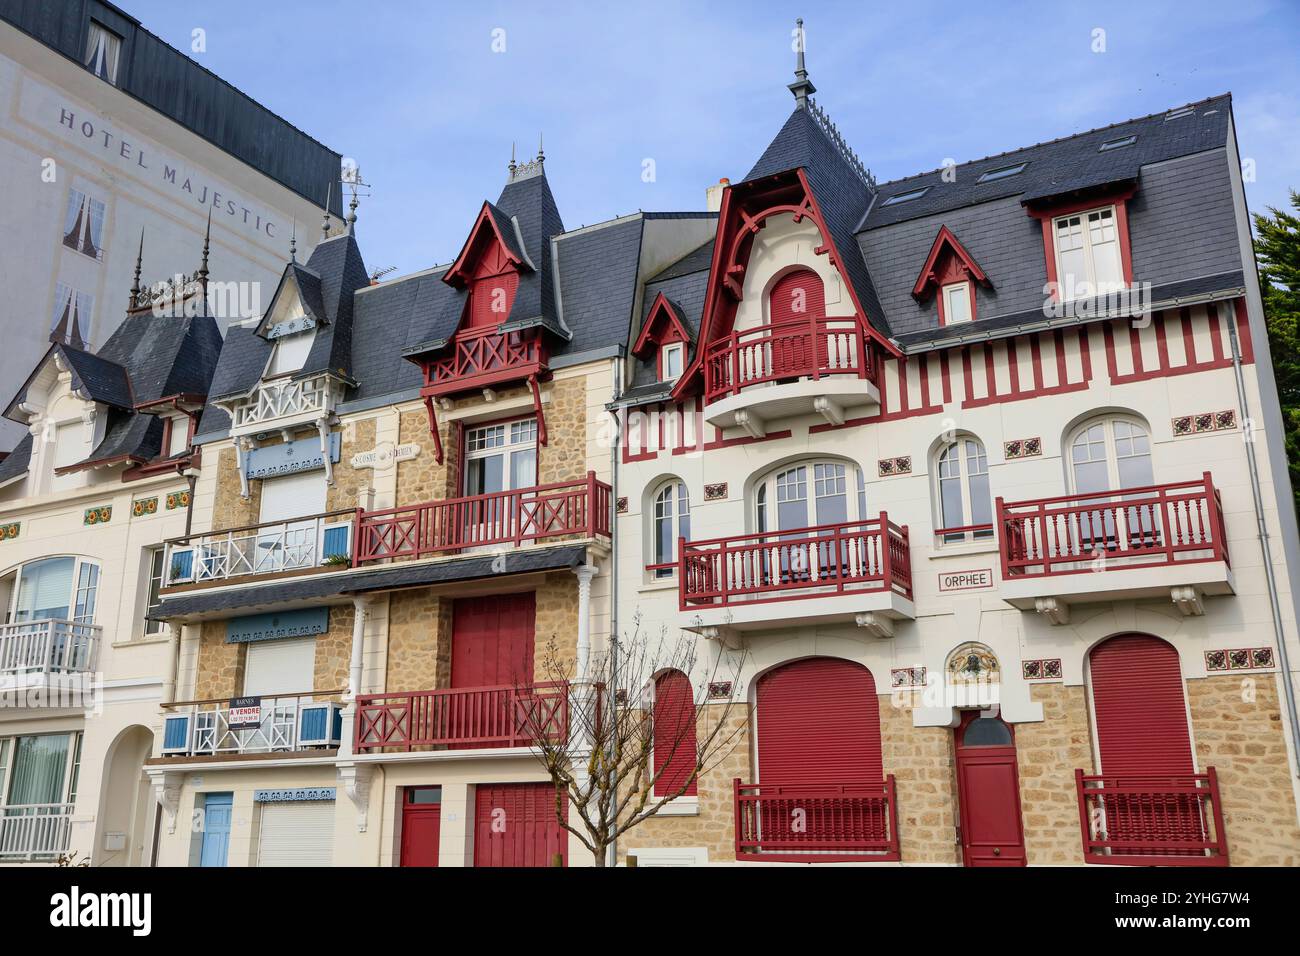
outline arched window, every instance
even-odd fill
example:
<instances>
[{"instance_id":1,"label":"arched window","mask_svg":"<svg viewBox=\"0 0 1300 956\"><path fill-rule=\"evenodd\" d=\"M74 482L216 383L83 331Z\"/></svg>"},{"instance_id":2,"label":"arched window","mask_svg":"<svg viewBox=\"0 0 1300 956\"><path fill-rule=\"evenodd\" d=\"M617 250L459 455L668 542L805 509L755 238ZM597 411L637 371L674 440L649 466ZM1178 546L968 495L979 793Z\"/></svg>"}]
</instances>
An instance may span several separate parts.
<instances>
[{"instance_id":1,"label":"arched window","mask_svg":"<svg viewBox=\"0 0 1300 956\"><path fill-rule=\"evenodd\" d=\"M756 529L759 533L796 530L819 526L867 520L864 477L859 468L841 461L800 462L769 474L758 486L755 493Z\"/></svg>"},{"instance_id":2,"label":"arched window","mask_svg":"<svg viewBox=\"0 0 1300 956\"><path fill-rule=\"evenodd\" d=\"M824 316L825 311L823 282L820 277L810 269L800 268L785 274L769 290L769 323L776 324L808 318Z\"/></svg>"},{"instance_id":3,"label":"arched window","mask_svg":"<svg viewBox=\"0 0 1300 956\"><path fill-rule=\"evenodd\" d=\"M1073 492L1085 494L1151 486L1154 482L1149 435L1144 426L1134 418L1108 417L1090 420L1075 430L1069 443Z\"/></svg>"},{"instance_id":4,"label":"arched window","mask_svg":"<svg viewBox=\"0 0 1300 956\"><path fill-rule=\"evenodd\" d=\"M653 789L656 794L665 795L676 793L693 774L697 759L696 722L693 688L687 676L677 669L662 673L656 680L653 716L654 771L657 778ZM698 794L697 780L692 780L682 795L693 796Z\"/></svg>"},{"instance_id":5,"label":"arched window","mask_svg":"<svg viewBox=\"0 0 1300 956\"><path fill-rule=\"evenodd\" d=\"M971 436L961 436L938 451L935 465L937 509L941 526L938 531L942 544L991 538L993 534L987 456L982 442Z\"/></svg>"},{"instance_id":6,"label":"arched window","mask_svg":"<svg viewBox=\"0 0 1300 956\"><path fill-rule=\"evenodd\" d=\"M70 556L46 558L26 564L0 580L0 596L9 622L64 621L86 624L94 622L99 572L98 564Z\"/></svg>"},{"instance_id":7,"label":"arched window","mask_svg":"<svg viewBox=\"0 0 1300 956\"><path fill-rule=\"evenodd\" d=\"M674 479L664 483L654 495L651 515L653 548L651 568L656 578L670 577L676 572L676 544L678 537L690 539L690 518L689 497L685 482Z\"/></svg>"}]
</instances>

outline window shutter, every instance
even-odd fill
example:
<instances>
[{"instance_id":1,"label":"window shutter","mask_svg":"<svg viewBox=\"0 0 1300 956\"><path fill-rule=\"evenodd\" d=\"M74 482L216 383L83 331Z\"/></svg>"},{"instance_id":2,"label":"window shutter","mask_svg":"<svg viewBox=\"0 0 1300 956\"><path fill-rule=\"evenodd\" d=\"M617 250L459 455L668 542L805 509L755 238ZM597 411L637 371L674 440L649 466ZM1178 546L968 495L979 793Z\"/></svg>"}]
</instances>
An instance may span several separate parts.
<instances>
[{"instance_id":1,"label":"window shutter","mask_svg":"<svg viewBox=\"0 0 1300 956\"><path fill-rule=\"evenodd\" d=\"M1129 634L1112 637L1092 650L1088 660L1102 774L1192 774L1194 770L1182 676L1177 650L1163 640L1149 635Z\"/></svg>"},{"instance_id":2,"label":"window shutter","mask_svg":"<svg viewBox=\"0 0 1300 956\"><path fill-rule=\"evenodd\" d=\"M773 324L825 316L823 284L821 278L810 269L798 269L785 275L774 284L769 293L769 321Z\"/></svg>"},{"instance_id":3,"label":"window shutter","mask_svg":"<svg viewBox=\"0 0 1300 956\"><path fill-rule=\"evenodd\" d=\"M663 673L656 681L654 707L654 771L658 776L654 790L656 794L665 795L676 792L693 772L697 756L697 739L693 688L686 675L676 670ZM690 797L698 794L698 781L692 781L684 793Z\"/></svg>"}]
</instances>

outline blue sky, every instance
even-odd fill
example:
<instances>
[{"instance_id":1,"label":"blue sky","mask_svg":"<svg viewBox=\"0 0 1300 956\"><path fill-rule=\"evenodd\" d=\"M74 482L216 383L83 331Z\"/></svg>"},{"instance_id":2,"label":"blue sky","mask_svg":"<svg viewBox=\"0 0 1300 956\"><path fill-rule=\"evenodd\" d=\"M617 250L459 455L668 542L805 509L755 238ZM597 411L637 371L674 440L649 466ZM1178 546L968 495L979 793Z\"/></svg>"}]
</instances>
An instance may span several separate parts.
<instances>
[{"instance_id":1,"label":"blue sky","mask_svg":"<svg viewBox=\"0 0 1300 956\"><path fill-rule=\"evenodd\" d=\"M1286 203L1288 187L1300 188L1300 3L1295 0L1027 3L751 2L601 4L354 2L118 0L145 26L327 145L358 161L373 193L359 209L358 237L369 268L396 266L400 275L454 258L483 199L498 197L514 140L527 159L544 131L547 173L568 229L635 211L701 209L707 184L744 175L791 111L791 32L796 14L805 17L809 69L820 103L880 181L1013 149L1231 90L1242 156L1254 160L1257 179L1246 187L1252 210ZM206 31L206 52L190 53L193 29ZM646 159L654 160L654 181L642 179ZM1094 52L1098 30L1104 31L1104 52Z\"/></svg>"}]
</instances>

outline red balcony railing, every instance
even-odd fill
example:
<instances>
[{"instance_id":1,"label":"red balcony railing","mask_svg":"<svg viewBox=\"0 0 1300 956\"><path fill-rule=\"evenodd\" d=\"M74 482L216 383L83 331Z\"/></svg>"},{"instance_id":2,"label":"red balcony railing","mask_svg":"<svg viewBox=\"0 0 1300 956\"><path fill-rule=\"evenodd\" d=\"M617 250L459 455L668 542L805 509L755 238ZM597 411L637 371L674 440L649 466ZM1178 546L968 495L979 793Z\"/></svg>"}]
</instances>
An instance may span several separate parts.
<instances>
[{"instance_id":1,"label":"red balcony railing","mask_svg":"<svg viewBox=\"0 0 1300 956\"><path fill-rule=\"evenodd\" d=\"M564 740L569 730L569 685L565 682L552 682L523 687L507 686L439 690L358 696L355 749L358 753L385 750L406 751L434 747L461 749L528 746L539 740Z\"/></svg>"},{"instance_id":2,"label":"red balcony railing","mask_svg":"<svg viewBox=\"0 0 1300 956\"><path fill-rule=\"evenodd\" d=\"M427 363L425 393L437 396L528 377L545 369L549 360L546 347L537 329L504 333L492 330L458 335L451 345L450 354Z\"/></svg>"},{"instance_id":3,"label":"red balcony railing","mask_svg":"<svg viewBox=\"0 0 1300 956\"><path fill-rule=\"evenodd\" d=\"M737 859L805 862L826 861L896 861L900 859L895 782L892 774L881 781L860 783L777 786L744 783L734 778L735 848Z\"/></svg>"},{"instance_id":4,"label":"red balcony railing","mask_svg":"<svg viewBox=\"0 0 1300 956\"><path fill-rule=\"evenodd\" d=\"M1048 575L1214 561L1229 563L1221 500L1208 471L1198 480L1154 486L1008 503L996 499L996 525L999 529L1003 577Z\"/></svg>"},{"instance_id":5,"label":"red balcony railing","mask_svg":"<svg viewBox=\"0 0 1300 956\"><path fill-rule=\"evenodd\" d=\"M1228 866L1228 848L1216 771L1209 766L1204 774L1134 776L1120 775L1088 775L1076 769L1076 782L1084 856L1087 863L1141 865Z\"/></svg>"},{"instance_id":6,"label":"red balcony railing","mask_svg":"<svg viewBox=\"0 0 1300 956\"><path fill-rule=\"evenodd\" d=\"M891 523L883 511L877 519L778 532L688 542L679 539L679 608L724 607L732 604L787 600L850 592L893 591L910 599L912 591L908 529Z\"/></svg>"},{"instance_id":7,"label":"red balcony railing","mask_svg":"<svg viewBox=\"0 0 1300 956\"><path fill-rule=\"evenodd\" d=\"M870 348L862 326L853 318L810 317L806 319L783 322L735 332L709 345L704 362L706 402L713 402L754 385L804 377L816 379L830 375L853 375L870 379Z\"/></svg>"},{"instance_id":8,"label":"red balcony railing","mask_svg":"<svg viewBox=\"0 0 1300 956\"><path fill-rule=\"evenodd\" d=\"M610 537L611 486L597 480L590 471L582 481L562 482L491 494L441 500L387 510L360 512L357 519L357 563L382 559L413 558L499 544L519 545L565 535Z\"/></svg>"}]
</instances>

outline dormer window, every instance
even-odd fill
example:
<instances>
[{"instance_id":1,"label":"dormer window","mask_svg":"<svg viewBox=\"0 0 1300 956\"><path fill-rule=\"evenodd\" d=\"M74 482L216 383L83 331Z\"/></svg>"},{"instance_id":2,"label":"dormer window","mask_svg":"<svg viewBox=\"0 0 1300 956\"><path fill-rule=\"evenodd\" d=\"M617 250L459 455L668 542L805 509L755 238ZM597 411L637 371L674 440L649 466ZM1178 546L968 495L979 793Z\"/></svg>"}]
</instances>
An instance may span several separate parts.
<instances>
[{"instance_id":1,"label":"dormer window","mask_svg":"<svg viewBox=\"0 0 1300 956\"><path fill-rule=\"evenodd\" d=\"M276 376L298 371L302 368L308 357L316 333L313 328L305 331L285 335L276 339L267 373L268 376Z\"/></svg>"},{"instance_id":2,"label":"dormer window","mask_svg":"<svg viewBox=\"0 0 1300 956\"><path fill-rule=\"evenodd\" d=\"M684 364L684 345L680 343L673 343L663 346L660 357L660 379L664 382L674 382L681 376Z\"/></svg>"},{"instance_id":3,"label":"dormer window","mask_svg":"<svg viewBox=\"0 0 1300 956\"><path fill-rule=\"evenodd\" d=\"M1053 221L1058 282L1063 299L1086 298L1124 288L1125 281L1115 207L1108 207L1057 217Z\"/></svg>"},{"instance_id":4,"label":"dormer window","mask_svg":"<svg viewBox=\"0 0 1300 956\"><path fill-rule=\"evenodd\" d=\"M968 281L946 284L941 291L940 306L942 310L941 321L944 326L962 323L971 322L974 316L974 300L972 284Z\"/></svg>"},{"instance_id":5,"label":"dormer window","mask_svg":"<svg viewBox=\"0 0 1300 956\"><path fill-rule=\"evenodd\" d=\"M109 83L116 84L122 40L119 36L93 20L90 22L84 65L95 75Z\"/></svg>"},{"instance_id":6,"label":"dormer window","mask_svg":"<svg viewBox=\"0 0 1300 956\"><path fill-rule=\"evenodd\" d=\"M170 458L179 456L187 452L189 448L189 430L190 420L185 415L169 418L167 433L168 441L165 450L165 457Z\"/></svg>"}]
</instances>

